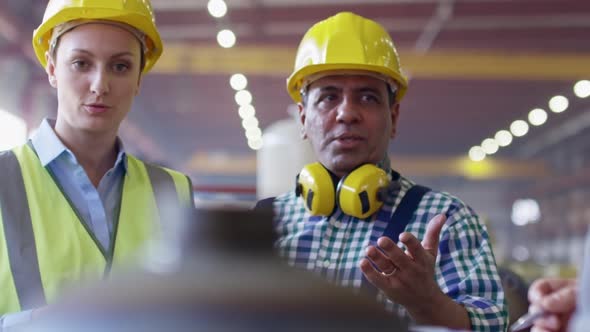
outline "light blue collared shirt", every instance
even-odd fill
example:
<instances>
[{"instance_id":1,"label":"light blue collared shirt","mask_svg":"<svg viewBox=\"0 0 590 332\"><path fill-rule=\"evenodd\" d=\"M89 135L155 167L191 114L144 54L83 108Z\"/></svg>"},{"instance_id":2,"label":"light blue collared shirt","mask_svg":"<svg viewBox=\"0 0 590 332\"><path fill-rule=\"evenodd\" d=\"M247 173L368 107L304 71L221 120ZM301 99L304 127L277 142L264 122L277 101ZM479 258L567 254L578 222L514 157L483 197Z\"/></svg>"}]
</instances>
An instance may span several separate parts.
<instances>
[{"instance_id":1,"label":"light blue collared shirt","mask_svg":"<svg viewBox=\"0 0 590 332\"><path fill-rule=\"evenodd\" d=\"M97 188L92 184L88 176L73 154L61 141L53 130L55 122L51 120L45 119L31 138L32 143L38 155L42 165L50 170L65 195L83 220L82 221L92 233L91 235L99 242L105 252L108 252L114 227L121 201L123 180L126 173L127 167L124 148L120 140L116 140L119 150L115 164L101 179Z\"/></svg>"}]
</instances>

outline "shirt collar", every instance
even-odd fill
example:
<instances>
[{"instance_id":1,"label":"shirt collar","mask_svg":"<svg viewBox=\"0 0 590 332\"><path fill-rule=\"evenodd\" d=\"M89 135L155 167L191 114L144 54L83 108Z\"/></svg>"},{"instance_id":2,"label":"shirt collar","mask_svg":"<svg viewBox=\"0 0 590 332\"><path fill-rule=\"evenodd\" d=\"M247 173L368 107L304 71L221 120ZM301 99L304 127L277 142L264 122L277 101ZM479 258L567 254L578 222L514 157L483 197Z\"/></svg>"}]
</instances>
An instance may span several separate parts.
<instances>
[{"instance_id":1,"label":"shirt collar","mask_svg":"<svg viewBox=\"0 0 590 332\"><path fill-rule=\"evenodd\" d=\"M384 170L387 174L391 174L392 172L390 160L388 154L385 154L384 158L379 162L378 162L376 166Z\"/></svg>"},{"instance_id":2,"label":"shirt collar","mask_svg":"<svg viewBox=\"0 0 590 332\"><path fill-rule=\"evenodd\" d=\"M117 158L116 159L114 168L116 168L120 165L122 166L125 172L127 172L128 163L127 162L126 153L123 142L122 141L118 136L116 139L116 144L118 152Z\"/></svg>"},{"instance_id":3,"label":"shirt collar","mask_svg":"<svg viewBox=\"0 0 590 332\"><path fill-rule=\"evenodd\" d=\"M68 153L73 158L73 154L68 150L55 133L52 127L55 125L55 121L45 118L37 130L33 134L31 137L31 142L41 162L44 167L60 156L64 152Z\"/></svg>"},{"instance_id":4,"label":"shirt collar","mask_svg":"<svg viewBox=\"0 0 590 332\"><path fill-rule=\"evenodd\" d=\"M73 162L77 163L75 156L62 142L54 131L55 124L55 120L45 118L37 130L31 135L31 142L40 160L41 164L45 167L63 154L66 153ZM127 170L127 161L125 148L121 140L117 136L116 143L118 152L115 164L113 168L117 168L120 164L126 172Z\"/></svg>"}]
</instances>

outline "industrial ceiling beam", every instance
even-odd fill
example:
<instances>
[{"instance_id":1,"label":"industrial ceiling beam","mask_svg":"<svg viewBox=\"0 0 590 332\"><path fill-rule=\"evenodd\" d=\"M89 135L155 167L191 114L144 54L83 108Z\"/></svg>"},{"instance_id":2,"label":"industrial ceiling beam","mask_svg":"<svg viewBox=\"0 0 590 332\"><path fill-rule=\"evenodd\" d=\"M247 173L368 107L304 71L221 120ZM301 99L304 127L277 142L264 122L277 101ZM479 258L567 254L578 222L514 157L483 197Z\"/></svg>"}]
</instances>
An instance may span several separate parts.
<instances>
[{"instance_id":1,"label":"industrial ceiling beam","mask_svg":"<svg viewBox=\"0 0 590 332\"><path fill-rule=\"evenodd\" d=\"M417 157L396 155L391 161L392 165L403 174L412 177L454 177L458 176L476 180L525 179L541 179L551 177L554 173L543 161L535 160L524 161L492 158L479 162L470 161L467 157L451 157L429 156ZM212 175L251 176L256 175L256 157L254 153L246 155L225 154L221 156L217 153L198 152L182 167L193 174Z\"/></svg>"},{"instance_id":2,"label":"industrial ceiling beam","mask_svg":"<svg viewBox=\"0 0 590 332\"><path fill-rule=\"evenodd\" d=\"M587 79L590 75L590 53L575 54L559 53L546 54L538 53L512 53L504 52L455 50L441 51L433 51L423 54L410 50L399 50L403 67L411 78L440 79L542 80L568 80ZM265 76L286 77L292 69L296 47L266 46L247 46L223 49L216 45L173 44L169 43L161 59L154 68L155 73L168 74L189 73L196 74L229 75L239 72L246 74Z\"/></svg>"},{"instance_id":3,"label":"industrial ceiling beam","mask_svg":"<svg viewBox=\"0 0 590 332\"><path fill-rule=\"evenodd\" d=\"M316 7L353 5L359 5L359 0L293 0L289 1L281 0L260 0L257 2L265 7L277 8L284 7L312 6ZM206 9L208 0L151 0L153 8L157 11L184 10ZM392 5L435 4L441 0L362 0L363 5L379 5L381 4ZM229 8L250 8L252 2L249 0L226 0ZM496 3L507 3L512 0L459 0L459 2Z\"/></svg>"},{"instance_id":4,"label":"industrial ceiling beam","mask_svg":"<svg viewBox=\"0 0 590 332\"><path fill-rule=\"evenodd\" d=\"M546 133L538 137L526 141L519 150L519 154L524 158L528 158L539 157L541 152L552 147L561 146L565 146L565 141L581 134L590 127L590 109L580 109L576 115L564 121L558 125L546 131Z\"/></svg>"},{"instance_id":5,"label":"industrial ceiling beam","mask_svg":"<svg viewBox=\"0 0 590 332\"><path fill-rule=\"evenodd\" d=\"M440 25L438 32L445 31L500 31L511 30L516 31L545 29L590 28L590 15L582 13L576 14L534 15L522 16L515 15L509 16L492 16L488 15L455 17L444 22L444 26ZM187 39L212 39L218 31L218 26L210 23L168 24L163 23L158 27L163 38L172 40ZM256 22L257 26L266 36L299 38L304 32L316 22L311 20L283 21ZM372 17L382 25L395 37L396 32L421 32L429 23L429 17ZM254 37L256 29L250 23L238 22L232 22L231 27L239 38L245 38ZM440 15L447 15L444 9ZM439 17L436 22L442 21Z\"/></svg>"}]
</instances>

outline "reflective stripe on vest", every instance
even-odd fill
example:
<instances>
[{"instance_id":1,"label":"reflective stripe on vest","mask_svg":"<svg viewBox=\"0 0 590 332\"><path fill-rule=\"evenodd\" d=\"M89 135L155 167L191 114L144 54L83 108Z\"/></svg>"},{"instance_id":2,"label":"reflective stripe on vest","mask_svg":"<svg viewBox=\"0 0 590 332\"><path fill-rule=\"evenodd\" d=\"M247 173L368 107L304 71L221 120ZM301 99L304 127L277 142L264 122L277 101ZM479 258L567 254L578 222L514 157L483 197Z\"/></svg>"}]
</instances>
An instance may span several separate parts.
<instances>
[{"instance_id":1,"label":"reflective stripe on vest","mask_svg":"<svg viewBox=\"0 0 590 332\"><path fill-rule=\"evenodd\" d=\"M21 310L25 310L46 304L43 292L31 219L22 174L18 160L12 151L0 152L0 165L4 166L0 173L0 207L2 218L2 226L4 230L8 258Z\"/></svg>"},{"instance_id":2,"label":"reflective stripe on vest","mask_svg":"<svg viewBox=\"0 0 590 332\"><path fill-rule=\"evenodd\" d=\"M26 145L0 155L0 215L2 219L0 233L0 288L3 292L0 302L0 314L31 308L46 303L35 297L44 296L47 302L51 302L68 283L89 277L93 279L102 278L112 262L123 263L134 257L159 228L160 212L170 207L179 209L190 200L190 180L181 173L145 164L128 154L128 169L124 179L119 216L115 221L111 246L106 254L100 250L46 169L42 166L33 150ZM171 200L161 201L159 192L168 192L174 189L176 201L172 204Z\"/></svg>"},{"instance_id":3,"label":"reflective stripe on vest","mask_svg":"<svg viewBox=\"0 0 590 332\"><path fill-rule=\"evenodd\" d=\"M180 203L172 176L160 167L154 166L148 163L144 163L147 172L151 182L157 207L161 217L163 212L167 210L167 205L172 203L176 206L180 206Z\"/></svg>"}]
</instances>

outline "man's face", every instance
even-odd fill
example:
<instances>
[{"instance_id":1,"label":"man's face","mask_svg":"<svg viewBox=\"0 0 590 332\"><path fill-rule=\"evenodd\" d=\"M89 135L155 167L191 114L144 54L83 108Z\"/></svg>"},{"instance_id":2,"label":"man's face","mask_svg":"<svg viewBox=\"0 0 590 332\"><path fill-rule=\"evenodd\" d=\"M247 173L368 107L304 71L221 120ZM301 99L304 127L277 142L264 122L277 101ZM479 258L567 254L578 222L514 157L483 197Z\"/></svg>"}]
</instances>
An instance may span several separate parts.
<instances>
[{"instance_id":1,"label":"man's face","mask_svg":"<svg viewBox=\"0 0 590 332\"><path fill-rule=\"evenodd\" d=\"M300 119L303 125L303 137L309 139L317 157L322 164L338 176L344 176L360 165L366 163L378 163L386 156L389 140L394 137L399 110L399 104L390 103L387 84L382 80L370 76L358 75L333 75L324 77L310 84L307 93L307 101L305 105L299 104Z\"/></svg>"}]
</instances>

